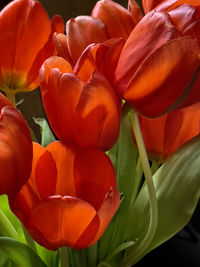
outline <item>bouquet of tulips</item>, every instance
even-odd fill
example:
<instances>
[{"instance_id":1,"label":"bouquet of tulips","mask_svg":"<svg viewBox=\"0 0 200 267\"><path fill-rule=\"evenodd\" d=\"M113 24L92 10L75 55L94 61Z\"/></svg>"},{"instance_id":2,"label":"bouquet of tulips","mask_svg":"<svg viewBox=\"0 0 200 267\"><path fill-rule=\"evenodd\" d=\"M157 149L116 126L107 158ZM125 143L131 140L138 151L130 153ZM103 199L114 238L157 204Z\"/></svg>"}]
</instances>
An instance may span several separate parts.
<instances>
[{"instance_id":1,"label":"bouquet of tulips","mask_svg":"<svg viewBox=\"0 0 200 267\"><path fill-rule=\"evenodd\" d=\"M65 31L64 20L58 15L54 16L51 21L40 2L32 0L14 0L0 11L0 108L0 266L21 267L125 267L134 265L149 252L163 243L179 231L189 222L197 205L200 194L200 21L200 0L145 0L141 1L129 0L127 9L112 0L100 0L95 5L90 16L80 16L67 21ZM41 97L47 118L34 118L41 129L41 143L36 140L33 132L25 121L15 97L18 92L27 92L40 87Z\"/></svg>"}]
</instances>

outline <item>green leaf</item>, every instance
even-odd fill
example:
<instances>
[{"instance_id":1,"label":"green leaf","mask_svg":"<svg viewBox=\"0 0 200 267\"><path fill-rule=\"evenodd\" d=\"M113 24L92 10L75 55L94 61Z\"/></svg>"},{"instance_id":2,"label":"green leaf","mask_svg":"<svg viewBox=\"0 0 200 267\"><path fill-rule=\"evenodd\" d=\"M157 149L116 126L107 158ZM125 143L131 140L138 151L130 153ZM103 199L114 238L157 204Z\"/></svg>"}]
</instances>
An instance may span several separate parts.
<instances>
[{"instance_id":1,"label":"green leaf","mask_svg":"<svg viewBox=\"0 0 200 267\"><path fill-rule=\"evenodd\" d=\"M3 212L4 211L0 210L0 236L8 236L14 238L16 238L17 240L18 235L15 229L7 217Z\"/></svg>"},{"instance_id":2,"label":"green leaf","mask_svg":"<svg viewBox=\"0 0 200 267\"><path fill-rule=\"evenodd\" d=\"M158 227L153 240L143 256L151 250L158 246L170 238L183 228L189 221L194 211L200 196L200 137L198 136L187 143L174 153L158 171L154 174L153 178L158 204ZM130 219L130 226L128 232L128 240L138 240L131 251L129 248L127 256L134 255L134 248L138 246L146 233L149 222L149 200L146 186L144 186L137 197L132 215ZM135 263L134 256L132 260L129 264Z\"/></svg>"},{"instance_id":3,"label":"green leaf","mask_svg":"<svg viewBox=\"0 0 200 267\"><path fill-rule=\"evenodd\" d=\"M15 230L17 234L17 236L11 236L15 238L16 238L20 241L25 242L25 240L21 226L21 224L17 217L14 215L10 209L8 202L8 197L5 195L1 195L0 198L0 207L1 211L5 214L9 221L11 223ZM5 236L5 234L1 233L1 235Z\"/></svg>"},{"instance_id":4,"label":"green leaf","mask_svg":"<svg viewBox=\"0 0 200 267\"><path fill-rule=\"evenodd\" d=\"M46 146L52 142L55 141L55 138L52 132L48 123L45 118L34 118L33 116L33 120L36 121L34 122L40 126L41 134L41 145L45 147Z\"/></svg>"},{"instance_id":5,"label":"green leaf","mask_svg":"<svg viewBox=\"0 0 200 267\"><path fill-rule=\"evenodd\" d=\"M35 252L28 246L12 238L0 237L0 250L3 250L6 255L15 263L19 266L22 267L47 267L47 266Z\"/></svg>"},{"instance_id":6,"label":"green leaf","mask_svg":"<svg viewBox=\"0 0 200 267\"><path fill-rule=\"evenodd\" d=\"M119 191L123 194L123 200L118 211L115 215L108 228L100 240L98 244L99 254L99 260L104 261L105 257L112 251L125 242L126 238L126 231L127 227L130 207L134 185L136 181L136 163L138 159L138 152L133 139L133 131L131 125L128 114L121 120L120 132L118 140L115 146L110 150L108 154L112 161L114 165L116 173L117 178L117 182ZM113 259L117 262L117 267L119 263L119 259ZM115 263L112 262L111 265L115 267ZM120 254L116 256L120 258Z\"/></svg>"}]
</instances>

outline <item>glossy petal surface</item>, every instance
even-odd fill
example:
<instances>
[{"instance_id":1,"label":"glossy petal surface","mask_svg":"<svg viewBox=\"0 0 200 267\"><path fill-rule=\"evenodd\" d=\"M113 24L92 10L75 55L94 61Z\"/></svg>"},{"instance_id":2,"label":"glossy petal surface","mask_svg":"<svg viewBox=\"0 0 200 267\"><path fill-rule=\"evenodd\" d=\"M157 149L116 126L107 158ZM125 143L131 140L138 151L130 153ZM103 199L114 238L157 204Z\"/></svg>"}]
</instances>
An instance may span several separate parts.
<instances>
[{"instance_id":1,"label":"glossy petal surface","mask_svg":"<svg viewBox=\"0 0 200 267\"><path fill-rule=\"evenodd\" d=\"M92 221L96 214L96 212L93 207L83 200L72 197L64 197L56 196L43 201L33 209L30 218L30 224L33 229L36 228L37 231L46 239L47 243L46 247L50 244L56 249L62 246L68 246L76 248L76 243L80 237L87 228ZM96 229L97 232L97 226L94 230L94 233L90 235L92 239ZM37 241L38 236L35 236ZM85 246L88 244L81 244Z\"/></svg>"},{"instance_id":2,"label":"glossy petal surface","mask_svg":"<svg viewBox=\"0 0 200 267\"><path fill-rule=\"evenodd\" d=\"M102 1L98 1L94 8L93 9L91 15L100 19L104 22L108 31L110 38L118 38L122 37L126 40L134 27L135 26L131 13L120 5L113 1L109 0L106 0Z\"/></svg>"},{"instance_id":3,"label":"glossy petal surface","mask_svg":"<svg viewBox=\"0 0 200 267\"><path fill-rule=\"evenodd\" d=\"M195 136L199 134L200 130L200 104L198 103L194 105L186 108L171 112L161 117L155 119L151 119L140 117L140 123L145 144L147 150L150 157L154 159L161 160L165 160L172 154L182 145L191 139Z\"/></svg>"},{"instance_id":4,"label":"glossy petal surface","mask_svg":"<svg viewBox=\"0 0 200 267\"><path fill-rule=\"evenodd\" d=\"M107 31L104 24L100 19L88 16L80 16L73 19L69 21L68 21L66 30L68 46L69 52L73 62L75 64L79 57L83 51L89 44L94 43L100 43L108 39Z\"/></svg>"},{"instance_id":5,"label":"glossy petal surface","mask_svg":"<svg viewBox=\"0 0 200 267\"><path fill-rule=\"evenodd\" d=\"M11 89L16 89L16 87L23 87L23 83L25 82L26 76L29 71L34 60L38 52L43 46L48 39L51 30L50 26L50 20L47 14L39 2L37 2L30 0L17 0L13 1L2 10L0 14L0 33L2 37L0 41L0 48L1 74L3 78L3 82Z\"/></svg>"},{"instance_id":6,"label":"glossy petal surface","mask_svg":"<svg viewBox=\"0 0 200 267\"><path fill-rule=\"evenodd\" d=\"M152 11L148 14L139 22L130 35L121 52L118 63L115 73L115 81L116 89L120 97L123 97L123 94L130 80L142 62L154 51L159 47L177 36L178 34L176 30L173 26L168 15L164 13Z\"/></svg>"},{"instance_id":7,"label":"glossy petal surface","mask_svg":"<svg viewBox=\"0 0 200 267\"><path fill-rule=\"evenodd\" d=\"M5 104L7 105L1 108L0 117L0 141L1 145L0 160L0 194L6 194L11 195L17 192L27 181L29 177L31 169L32 159L32 144L28 127L21 114L13 107L8 102L8 106L6 103L7 101L3 95L0 95L0 101L3 106Z\"/></svg>"},{"instance_id":8,"label":"glossy petal surface","mask_svg":"<svg viewBox=\"0 0 200 267\"><path fill-rule=\"evenodd\" d=\"M125 92L125 99L139 112L148 117L155 117L163 114L173 108L173 109L183 101L192 89L190 84L200 64L199 53L200 55L200 46L197 40L187 37L178 38L162 46L149 56L140 67L130 82L128 88ZM147 104L152 102L152 105Z\"/></svg>"}]
</instances>

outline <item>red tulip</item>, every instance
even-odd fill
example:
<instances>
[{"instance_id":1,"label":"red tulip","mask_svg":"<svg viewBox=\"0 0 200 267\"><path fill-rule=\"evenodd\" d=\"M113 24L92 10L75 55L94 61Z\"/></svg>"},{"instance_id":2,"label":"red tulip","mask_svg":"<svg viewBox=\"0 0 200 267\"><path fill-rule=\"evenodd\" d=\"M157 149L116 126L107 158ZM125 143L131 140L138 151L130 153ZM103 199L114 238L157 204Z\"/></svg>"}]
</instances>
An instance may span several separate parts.
<instances>
[{"instance_id":1,"label":"red tulip","mask_svg":"<svg viewBox=\"0 0 200 267\"><path fill-rule=\"evenodd\" d=\"M64 143L57 141L44 148L38 144L34 143L34 155L33 160L32 173L28 182L16 196L10 199L10 207L17 217L21 220L32 236L38 243L49 249L54 250L63 246L68 246L77 249L81 249L92 245L100 238L117 209L119 204L119 193L116 186L116 180L113 166L108 157L100 151L91 149L81 150L69 143Z\"/></svg>"},{"instance_id":2,"label":"red tulip","mask_svg":"<svg viewBox=\"0 0 200 267\"><path fill-rule=\"evenodd\" d=\"M32 157L32 143L28 127L22 116L8 101L1 93L0 95L0 142L1 146L0 155L0 194L4 194L11 195L17 193L21 188L27 181L29 177L31 171Z\"/></svg>"},{"instance_id":3,"label":"red tulip","mask_svg":"<svg viewBox=\"0 0 200 267\"><path fill-rule=\"evenodd\" d=\"M66 35L61 34L55 35L55 44L59 55L65 58L69 62L74 66L86 47L91 44L97 44L105 42L107 40L114 38L121 38L126 39L134 27L139 21L143 17L139 7L135 1L136 0L129 0L128 10L116 3L110 0L104 1L98 1L92 11L91 16L79 16L79 17L70 19L67 23L66 30Z\"/></svg>"},{"instance_id":4,"label":"red tulip","mask_svg":"<svg viewBox=\"0 0 200 267\"><path fill-rule=\"evenodd\" d=\"M171 112L165 115L155 119L150 119L139 116L141 128L146 148L149 155L152 159L157 160L164 161L172 154L181 146L195 136L200 134L200 104L198 103L189 107Z\"/></svg>"},{"instance_id":5,"label":"red tulip","mask_svg":"<svg viewBox=\"0 0 200 267\"><path fill-rule=\"evenodd\" d=\"M52 129L56 135L61 140L65 140L74 142L80 147L93 147L104 151L113 146L118 136L120 124L120 105L116 96L112 88L104 76L99 72L94 70L92 65L92 72L88 76L89 67L83 63L82 68L78 68L78 72L77 76L72 73L71 65L61 57L53 57L44 62L40 71L41 93L44 106ZM85 78L89 76L88 80Z\"/></svg>"},{"instance_id":6,"label":"red tulip","mask_svg":"<svg viewBox=\"0 0 200 267\"><path fill-rule=\"evenodd\" d=\"M146 15L137 25L133 30L126 42L122 50L114 76L115 82L115 87L120 97L125 99L136 111L148 117L154 117L159 116L173 109L187 106L199 101L200 97L199 89L200 79L199 68L200 70L200 44L194 36L198 30L194 30L192 36L184 36L183 32L179 28L172 24L172 20L168 13L152 11ZM190 16L181 16L186 22L182 24L189 26L193 20Z\"/></svg>"},{"instance_id":7,"label":"red tulip","mask_svg":"<svg viewBox=\"0 0 200 267\"><path fill-rule=\"evenodd\" d=\"M62 32L64 28L62 19L58 16L54 17L51 22L46 12L39 2L31 0L15 0L6 6L0 13L0 89L6 93L10 91L14 92L25 91L29 91L34 89L39 86L38 77L38 73L43 61L55 53L55 48L53 42L53 34L55 31Z\"/></svg>"}]
</instances>

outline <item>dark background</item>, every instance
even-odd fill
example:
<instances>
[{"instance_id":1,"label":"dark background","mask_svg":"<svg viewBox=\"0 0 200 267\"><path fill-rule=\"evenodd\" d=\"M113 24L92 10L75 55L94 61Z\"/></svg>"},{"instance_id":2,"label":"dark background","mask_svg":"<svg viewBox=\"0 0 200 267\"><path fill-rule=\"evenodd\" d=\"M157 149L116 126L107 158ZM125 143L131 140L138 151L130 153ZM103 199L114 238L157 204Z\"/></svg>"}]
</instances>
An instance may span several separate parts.
<instances>
[{"instance_id":1,"label":"dark background","mask_svg":"<svg viewBox=\"0 0 200 267\"><path fill-rule=\"evenodd\" d=\"M165 243L151 252L147 255L137 264L135 266L139 267L148 266L172 267L175 266L196 267L200 267L200 209L199 204L189 224L175 236ZM65 22L72 17L80 15L89 15L96 1L92 0L41 0L41 2L47 11L50 17L56 14L60 15L64 18ZM40 141L40 131L38 126L33 121L32 117L45 117L45 115L40 97L40 93L39 88L33 91L28 93L19 93L17 96L17 100L24 99L24 101L19 107L19 108L30 126L36 134L38 141ZM4 1L0 0L0 11L9 1ZM121 4L126 7L128 2L125 0L119 0L115 1Z\"/></svg>"}]
</instances>

